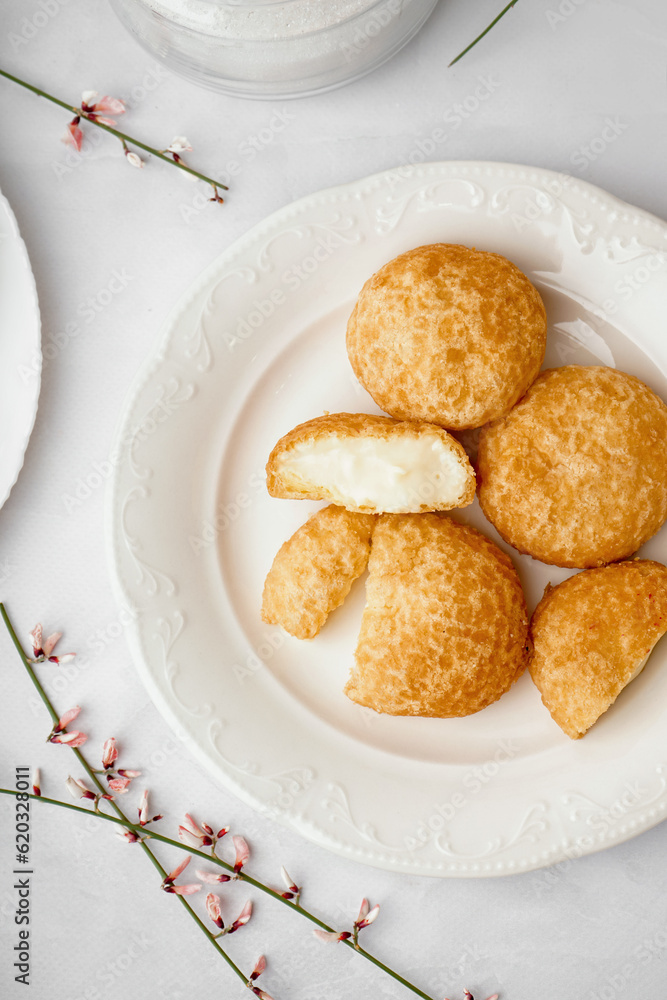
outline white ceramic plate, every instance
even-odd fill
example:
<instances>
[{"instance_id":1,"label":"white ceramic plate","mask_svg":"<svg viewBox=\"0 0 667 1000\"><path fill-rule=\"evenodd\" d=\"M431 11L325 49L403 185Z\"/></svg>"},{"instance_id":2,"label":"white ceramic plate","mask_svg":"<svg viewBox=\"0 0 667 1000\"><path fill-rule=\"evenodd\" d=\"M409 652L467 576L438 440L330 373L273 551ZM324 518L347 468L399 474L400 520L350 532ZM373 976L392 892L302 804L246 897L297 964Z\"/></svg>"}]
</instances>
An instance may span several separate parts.
<instances>
[{"instance_id":1,"label":"white ceramic plate","mask_svg":"<svg viewBox=\"0 0 667 1000\"><path fill-rule=\"evenodd\" d=\"M621 842L659 822L667 806L667 647L658 647L645 670L583 741L572 742L553 724L527 674L499 703L468 719L442 720L380 717L349 702L340 692L350 667L364 601L362 580L315 640L304 643L260 622L259 609L264 577L279 546L318 504L271 499L264 488L263 467L272 445L288 428L325 410L378 411L353 376L345 355L344 326L362 284L375 269L401 251L433 241L459 242L506 254L538 284L551 321L546 366L575 362L614 365L634 373L667 399L667 225L583 182L538 169L490 163L444 163L404 168L313 195L287 206L254 228L208 268L169 318L155 352L135 382L123 412L113 458L115 469L108 496L109 546L117 597L138 607L129 642L139 671L159 709L215 776L242 798L330 850L388 869L432 875L482 876L529 870ZM556 582L571 574L514 554L532 608L548 580ZM459 515L501 541L474 504ZM642 552L667 562L665 529Z\"/></svg>"},{"instance_id":2,"label":"white ceramic plate","mask_svg":"<svg viewBox=\"0 0 667 1000\"><path fill-rule=\"evenodd\" d=\"M4 504L22 468L24 456L36 416L40 384L41 365L40 317L34 279L25 246L20 236L16 221L7 201L0 192L0 428L0 507Z\"/></svg>"}]
</instances>

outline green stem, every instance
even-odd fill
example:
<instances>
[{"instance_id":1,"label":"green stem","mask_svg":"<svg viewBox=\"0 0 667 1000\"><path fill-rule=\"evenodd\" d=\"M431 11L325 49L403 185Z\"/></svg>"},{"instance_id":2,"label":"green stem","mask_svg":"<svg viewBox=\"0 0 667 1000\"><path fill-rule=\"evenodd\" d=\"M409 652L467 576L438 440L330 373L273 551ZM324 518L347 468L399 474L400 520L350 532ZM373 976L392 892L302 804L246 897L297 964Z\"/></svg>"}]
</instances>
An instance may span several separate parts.
<instances>
[{"instance_id":1,"label":"green stem","mask_svg":"<svg viewBox=\"0 0 667 1000\"><path fill-rule=\"evenodd\" d=\"M489 25L461 52L448 64L448 68L452 66L456 63L474 47L519 0L511 0Z\"/></svg>"},{"instance_id":2,"label":"green stem","mask_svg":"<svg viewBox=\"0 0 667 1000\"><path fill-rule=\"evenodd\" d=\"M177 848L235 874L234 867L214 855L210 855L134 823L128 819L112 798L110 803L117 817L62 801L42 796L28 795L38 801L63 807L89 816L94 815L102 819L125 827L150 838ZM325 932L336 932L333 928L300 905L296 905L268 886L245 872L240 872L238 878L300 914ZM431 996L393 970L352 940L340 942L351 949L423 1000L435 1000ZM37 690L55 721L59 718L27 659L4 607L0 601L0 614L28 672ZM179 896L179 900L243 982L247 983L247 979L220 946L214 935L207 929L184 898ZM105 791L96 774L78 748L71 748L91 779L100 791ZM163 877L167 874L150 850L143 839L140 844ZM0 794L17 795L16 791L0 788Z\"/></svg>"},{"instance_id":3,"label":"green stem","mask_svg":"<svg viewBox=\"0 0 667 1000\"><path fill-rule=\"evenodd\" d=\"M12 640L35 687L55 722L59 718L25 654L4 606L0 601L0 613ZM245 985L249 978L240 970L200 919L184 897L179 895L177 898L233 971ZM75 808L89 815L94 815L133 828L138 825L131 823L114 799L109 802L117 815L118 819L96 811L91 813L90 809L83 809L55 800L48 800L49 802L70 808ZM98 779L94 770L78 748L70 748L100 792L107 791ZM147 844L142 839L141 846L144 852L163 879L168 875ZM42 798L35 796L29 796L33 798Z\"/></svg>"},{"instance_id":4,"label":"green stem","mask_svg":"<svg viewBox=\"0 0 667 1000\"><path fill-rule=\"evenodd\" d=\"M49 713L54 724L59 721L59 717L55 711L46 693L42 688L34 671L30 662L25 654L21 644L9 619L4 604L0 603L0 614L23 663L24 667L38 692Z\"/></svg>"},{"instance_id":5,"label":"green stem","mask_svg":"<svg viewBox=\"0 0 667 1000\"><path fill-rule=\"evenodd\" d=\"M39 96L83 118L91 124L115 136L123 142L128 142L169 164L207 183L213 187L229 190L228 186L205 175L187 166L181 162L177 162L154 148L112 127L87 117L81 108L68 104L45 91L15 76L0 68L0 75Z\"/></svg>"}]
</instances>

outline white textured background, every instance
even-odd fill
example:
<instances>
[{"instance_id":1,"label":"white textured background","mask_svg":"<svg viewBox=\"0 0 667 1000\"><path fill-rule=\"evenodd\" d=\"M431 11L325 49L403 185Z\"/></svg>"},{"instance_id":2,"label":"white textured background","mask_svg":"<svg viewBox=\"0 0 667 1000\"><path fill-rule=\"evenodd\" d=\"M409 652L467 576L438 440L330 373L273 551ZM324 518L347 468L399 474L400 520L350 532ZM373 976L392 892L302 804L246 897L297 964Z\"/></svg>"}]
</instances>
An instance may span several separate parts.
<instances>
[{"instance_id":1,"label":"white textured background","mask_svg":"<svg viewBox=\"0 0 667 1000\"><path fill-rule=\"evenodd\" d=\"M102 0L70 0L35 33L25 29L41 6L36 0L1 0L1 65L75 103L84 88L128 98L132 106L122 127L159 145L184 132L196 147L190 162L213 174L240 156L240 145L266 125L283 106L294 119L236 177L226 205L189 212L198 189L165 165L131 171L108 136L76 159L58 142L68 115L0 79L3 132L0 185L13 206L34 267L42 314L44 344L62 344L46 362L37 421L20 479L0 514L0 594L23 633L38 619L67 632L62 644L80 654L68 668L43 669L58 707L85 706L80 726L91 733L91 749L110 734L122 741L124 763L144 768L155 802L171 827L187 808L218 825L229 823L252 842L256 870L275 881L281 862L306 886L307 903L337 924L350 921L363 894L382 903L381 919L366 934L366 945L435 996L459 997L465 985L481 1000L496 989L504 1000L665 998L667 900L666 824L613 850L544 871L496 880L436 880L389 874L340 860L257 815L215 784L182 752L135 677L107 580L103 532L103 486L70 511L66 499L106 456L123 398L171 306L205 265L258 220L296 197L403 163L451 107L491 76L495 93L441 142L432 159L490 159L544 166L581 176L658 215L667 218L667 9L663 0L523 0L466 60L449 71L446 64L498 10L502 3L441 0L426 30L393 60L373 75L334 93L288 103L243 102L204 92L162 70L127 36ZM145 858L98 826L45 806L35 808L31 997L100 1000L141 997L177 1000L193 995L230 998L244 994L174 899L160 892ZM264 950L272 963L262 985L280 1000L402 998L410 995L345 949L318 945L301 919L260 898L252 924L228 943L244 969ZM0 635L2 690L0 783L13 782L14 765L41 764L45 794L66 795L61 781L71 763L68 750L44 745L48 721L5 636ZM24 996L13 980L12 808L0 801L0 996ZM618 121L619 137L591 162L580 151L603 131L608 117ZM106 308L88 309L116 272L125 275L126 284Z\"/></svg>"}]
</instances>

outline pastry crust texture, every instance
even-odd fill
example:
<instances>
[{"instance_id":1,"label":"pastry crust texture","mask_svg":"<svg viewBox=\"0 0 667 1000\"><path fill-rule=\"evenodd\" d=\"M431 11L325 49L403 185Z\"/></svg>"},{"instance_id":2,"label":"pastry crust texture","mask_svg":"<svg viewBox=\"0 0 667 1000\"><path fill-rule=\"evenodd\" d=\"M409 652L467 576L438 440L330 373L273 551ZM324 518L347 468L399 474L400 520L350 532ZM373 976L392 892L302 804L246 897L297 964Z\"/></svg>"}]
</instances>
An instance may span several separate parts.
<instances>
[{"instance_id":1,"label":"pastry crust texture","mask_svg":"<svg viewBox=\"0 0 667 1000\"><path fill-rule=\"evenodd\" d=\"M281 438L273 448L266 467L267 487L270 495L281 498L323 500L363 513L379 513L397 510L392 505L392 489L400 494L399 512L414 512L451 509L473 503L476 488L475 473L463 446L442 428L433 424L399 421L383 416L364 414L336 413L315 418L296 427ZM369 451L378 446L388 449L398 445L405 468L398 463L384 463L389 483L382 488L380 479L374 484L375 498L361 497L365 480L376 476ZM443 456L453 476L454 492L447 500L437 498L446 488L447 470L443 471L438 455ZM347 487L335 483L334 456L346 455L341 461ZM316 453L320 460L318 468L298 464L294 459ZM417 450L424 448L428 458L422 467L417 462ZM353 455L354 448L360 445L362 454ZM360 495L355 499L348 494L353 489Z\"/></svg>"},{"instance_id":2,"label":"pastry crust texture","mask_svg":"<svg viewBox=\"0 0 667 1000\"><path fill-rule=\"evenodd\" d=\"M528 662L528 619L521 585L511 560L484 535L443 515L431 514L381 515L374 530L367 586L367 599L353 668L344 692L350 699L377 712L395 715L445 717L469 716L497 700L523 672Z\"/></svg>"},{"instance_id":3,"label":"pastry crust texture","mask_svg":"<svg viewBox=\"0 0 667 1000\"><path fill-rule=\"evenodd\" d=\"M427 421L458 430L478 427L508 411L535 379L542 363L546 344L546 314L540 295L526 276L510 261L499 255L452 244L434 244L407 251L386 264L365 283L347 326L347 355L358 379L381 408L396 418Z\"/></svg>"},{"instance_id":4,"label":"pastry crust texture","mask_svg":"<svg viewBox=\"0 0 667 1000\"><path fill-rule=\"evenodd\" d=\"M579 739L614 702L624 687L636 676L655 644L667 630L667 567L654 561L634 560L583 572L570 578L554 588L548 588L533 615L531 629L534 648L530 663L530 673L542 696L542 701L562 730L573 739Z\"/></svg>"},{"instance_id":5,"label":"pastry crust texture","mask_svg":"<svg viewBox=\"0 0 667 1000\"><path fill-rule=\"evenodd\" d=\"M572 568L592 568L629 557L660 529L667 516L667 406L643 383L635 377L612 368L567 366L542 372L516 407L506 416L484 428L480 435L477 470L479 499L483 512L505 540L522 552L547 563Z\"/></svg>"},{"instance_id":6,"label":"pastry crust texture","mask_svg":"<svg viewBox=\"0 0 667 1000\"><path fill-rule=\"evenodd\" d=\"M265 582L262 607L262 618L265 623L281 625L289 634L302 639L314 637L326 621L330 612L341 605L355 581L364 571L368 562L372 532L376 519L373 515L356 513L331 505L313 514L282 546L275 558Z\"/></svg>"}]
</instances>

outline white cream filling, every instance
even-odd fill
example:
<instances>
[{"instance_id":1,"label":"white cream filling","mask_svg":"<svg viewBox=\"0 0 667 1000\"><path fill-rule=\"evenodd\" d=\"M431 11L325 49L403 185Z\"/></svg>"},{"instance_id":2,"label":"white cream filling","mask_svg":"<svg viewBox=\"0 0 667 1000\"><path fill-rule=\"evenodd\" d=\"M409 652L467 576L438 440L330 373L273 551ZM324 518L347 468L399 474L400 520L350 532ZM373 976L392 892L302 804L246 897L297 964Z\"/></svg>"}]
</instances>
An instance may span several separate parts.
<instances>
[{"instance_id":1,"label":"white cream filling","mask_svg":"<svg viewBox=\"0 0 667 1000\"><path fill-rule=\"evenodd\" d=\"M295 446L282 461L279 471L296 477L303 482L323 487L342 505L392 513L415 512L455 503L463 494L469 474L455 453L437 436L428 434L412 437L398 434L389 438L340 437L330 436Z\"/></svg>"}]
</instances>

